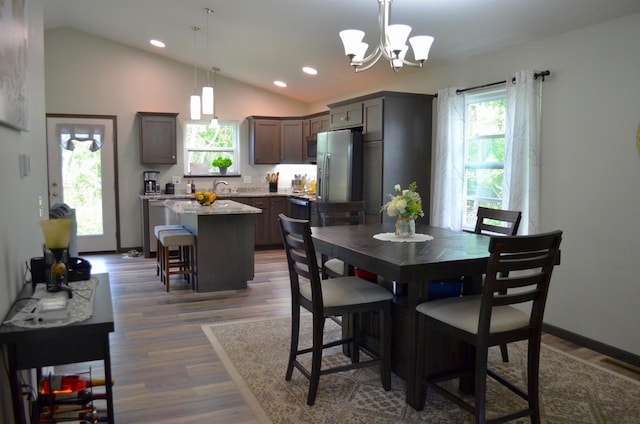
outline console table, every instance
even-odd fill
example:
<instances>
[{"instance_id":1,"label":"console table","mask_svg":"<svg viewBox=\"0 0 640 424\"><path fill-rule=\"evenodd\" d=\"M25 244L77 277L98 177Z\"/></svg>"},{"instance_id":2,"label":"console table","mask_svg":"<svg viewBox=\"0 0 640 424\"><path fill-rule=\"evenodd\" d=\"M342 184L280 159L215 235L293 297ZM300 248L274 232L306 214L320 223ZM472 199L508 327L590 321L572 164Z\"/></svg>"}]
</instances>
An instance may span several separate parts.
<instances>
[{"instance_id":1,"label":"console table","mask_svg":"<svg viewBox=\"0 0 640 424\"><path fill-rule=\"evenodd\" d=\"M0 344L7 347L8 364L15 421L17 423L27 423L20 396L21 387L18 372L21 370L96 360L103 360L106 384L107 410L110 424L114 422L114 414L109 339L109 333L114 332L114 321L108 274L93 274L100 281L97 285L92 317L84 321L58 327L36 328L23 328L8 324L0 326ZM16 299L30 298L32 292L31 285L26 285ZM13 306L6 319L10 318L15 312Z\"/></svg>"}]
</instances>

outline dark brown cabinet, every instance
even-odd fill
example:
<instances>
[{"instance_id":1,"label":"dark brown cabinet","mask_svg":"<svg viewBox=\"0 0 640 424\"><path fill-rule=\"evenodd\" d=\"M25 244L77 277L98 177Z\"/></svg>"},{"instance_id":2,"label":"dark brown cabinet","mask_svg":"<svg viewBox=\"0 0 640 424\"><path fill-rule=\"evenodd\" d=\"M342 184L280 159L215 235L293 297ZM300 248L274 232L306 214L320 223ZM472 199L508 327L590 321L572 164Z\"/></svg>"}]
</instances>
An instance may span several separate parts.
<instances>
[{"instance_id":1,"label":"dark brown cabinet","mask_svg":"<svg viewBox=\"0 0 640 424\"><path fill-rule=\"evenodd\" d=\"M138 112L137 115L139 119L139 133L141 152L141 162L144 164L177 164L176 131L176 119L178 113Z\"/></svg>"},{"instance_id":2,"label":"dark brown cabinet","mask_svg":"<svg viewBox=\"0 0 640 424\"><path fill-rule=\"evenodd\" d=\"M345 114L347 110L358 110L354 105L361 105L360 121L352 118L350 127L362 127L364 143L363 165L364 187L363 193L365 202L367 222L392 222L393 218L380 211L382 204L388 200L388 194L394 193L394 185L399 184L405 189L413 180L417 183L422 199L425 216L420 221L428 224L430 211L432 111L433 96L411 93L390 92L384 91L329 105L331 116L337 117L332 120L332 130L335 119ZM356 112L351 116L358 116Z\"/></svg>"},{"instance_id":3,"label":"dark brown cabinet","mask_svg":"<svg viewBox=\"0 0 640 424\"><path fill-rule=\"evenodd\" d=\"M301 119L296 119L294 120L287 120L281 121L281 154L279 163L302 163L303 135L303 127Z\"/></svg>"},{"instance_id":4,"label":"dark brown cabinet","mask_svg":"<svg viewBox=\"0 0 640 424\"><path fill-rule=\"evenodd\" d=\"M337 129L352 128L362 126L363 122L363 103L361 101L330 108L330 129L334 130Z\"/></svg>"},{"instance_id":5,"label":"dark brown cabinet","mask_svg":"<svg viewBox=\"0 0 640 424\"><path fill-rule=\"evenodd\" d=\"M287 213L287 197L281 196L267 196L263 197L233 197L229 199L261 209L262 213L258 214L254 214L255 218L255 247L261 247L279 245L282 243L278 221L278 215L281 213Z\"/></svg>"},{"instance_id":6,"label":"dark brown cabinet","mask_svg":"<svg viewBox=\"0 0 640 424\"><path fill-rule=\"evenodd\" d=\"M330 120L329 113L323 113L322 115L316 116L311 117L305 120L305 136L312 136L317 134L323 132L329 131L330 127Z\"/></svg>"},{"instance_id":7,"label":"dark brown cabinet","mask_svg":"<svg viewBox=\"0 0 640 424\"><path fill-rule=\"evenodd\" d=\"M280 163L281 149L280 150L281 136L281 121L276 119L267 119L249 118L250 144L250 160L251 164L276 164Z\"/></svg>"}]
</instances>

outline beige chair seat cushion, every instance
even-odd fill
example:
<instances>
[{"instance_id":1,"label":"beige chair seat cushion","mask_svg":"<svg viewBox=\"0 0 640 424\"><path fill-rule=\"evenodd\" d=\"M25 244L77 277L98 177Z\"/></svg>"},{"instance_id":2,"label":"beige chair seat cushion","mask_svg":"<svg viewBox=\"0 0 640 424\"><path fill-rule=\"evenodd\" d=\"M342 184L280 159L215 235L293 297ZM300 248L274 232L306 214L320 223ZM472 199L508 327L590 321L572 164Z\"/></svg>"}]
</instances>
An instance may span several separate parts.
<instances>
[{"instance_id":1,"label":"beige chair seat cushion","mask_svg":"<svg viewBox=\"0 0 640 424\"><path fill-rule=\"evenodd\" d=\"M324 307L331 307L355 304L363 304L389 300L393 298L392 293L386 289L361 278L355 277L343 277L321 280ZM300 294L305 298L311 301L311 284L300 285Z\"/></svg>"},{"instance_id":2,"label":"beige chair seat cushion","mask_svg":"<svg viewBox=\"0 0 640 424\"><path fill-rule=\"evenodd\" d=\"M171 230L169 231L164 231L160 232L159 237L160 242L164 247L171 246L184 246L195 245L195 236L187 230Z\"/></svg>"},{"instance_id":3,"label":"beige chair seat cushion","mask_svg":"<svg viewBox=\"0 0 640 424\"><path fill-rule=\"evenodd\" d=\"M181 225L174 224L170 225L159 225L154 227L154 234L157 240L159 237L160 232L164 231L173 230L185 230L185 228Z\"/></svg>"},{"instance_id":4,"label":"beige chair seat cushion","mask_svg":"<svg viewBox=\"0 0 640 424\"><path fill-rule=\"evenodd\" d=\"M452 297L434 301L425 302L418 305L415 309L421 313L472 334L477 334L481 300L481 295L473 295L475 296ZM524 327L529 324L529 316L520 310L510 306L493 307L490 328L490 333L497 333L516 329Z\"/></svg>"},{"instance_id":5,"label":"beige chair seat cushion","mask_svg":"<svg viewBox=\"0 0 640 424\"><path fill-rule=\"evenodd\" d=\"M337 274L342 275L344 275L344 267L345 265L343 261L338 259L328 259L324 264L325 268L326 268Z\"/></svg>"}]
</instances>

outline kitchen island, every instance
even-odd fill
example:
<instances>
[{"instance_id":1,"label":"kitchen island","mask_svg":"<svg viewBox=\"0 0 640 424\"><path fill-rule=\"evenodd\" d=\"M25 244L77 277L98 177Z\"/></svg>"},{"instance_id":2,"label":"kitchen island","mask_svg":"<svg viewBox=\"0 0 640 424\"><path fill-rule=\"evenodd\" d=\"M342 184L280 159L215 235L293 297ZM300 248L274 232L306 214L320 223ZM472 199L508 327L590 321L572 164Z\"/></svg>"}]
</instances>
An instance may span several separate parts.
<instances>
[{"instance_id":1,"label":"kitchen island","mask_svg":"<svg viewBox=\"0 0 640 424\"><path fill-rule=\"evenodd\" d=\"M177 215L181 224L196 236L196 256L195 260L196 276L195 289L199 292L206 292L243 289L247 287L247 281L254 279L254 264L255 214L262 213L261 209L226 199L219 199L209 206L202 206L195 201L187 200L166 200L164 205Z\"/></svg>"}]
</instances>

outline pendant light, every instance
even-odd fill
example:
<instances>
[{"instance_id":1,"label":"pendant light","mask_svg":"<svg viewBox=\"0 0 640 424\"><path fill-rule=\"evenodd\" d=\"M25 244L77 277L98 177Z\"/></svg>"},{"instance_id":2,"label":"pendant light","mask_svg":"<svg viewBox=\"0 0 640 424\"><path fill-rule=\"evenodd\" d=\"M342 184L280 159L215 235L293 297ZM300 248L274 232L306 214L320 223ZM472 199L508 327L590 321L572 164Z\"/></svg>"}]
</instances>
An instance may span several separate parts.
<instances>
[{"instance_id":1,"label":"pendant light","mask_svg":"<svg viewBox=\"0 0 640 424\"><path fill-rule=\"evenodd\" d=\"M190 98L190 118L193 120L201 120L201 111L200 96L197 94L192 94ZM197 37L197 32L201 29L195 25L190 27L194 32L194 93L197 93L197 69L196 65L197 51L197 45L196 41Z\"/></svg>"},{"instance_id":2,"label":"pendant light","mask_svg":"<svg viewBox=\"0 0 640 424\"><path fill-rule=\"evenodd\" d=\"M207 57L207 86L202 87L202 115L213 115L214 101L214 89L209 83L209 59L210 55L209 50L209 16L214 13L212 9L208 8L203 9L207 16L206 33L207 41L206 43L207 47L206 51Z\"/></svg>"},{"instance_id":3,"label":"pendant light","mask_svg":"<svg viewBox=\"0 0 640 424\"><path fill-rule=\"evenodd\" d=\"M212 108L213 106L212 112L213 116L211 120L210 127L214 128L218 128L219 127L219 123L218 118L215 112L215 97L212 97ZM216 75L219 70L220 72L220 69L216 67L212 67L212 69L214 73L214 83L213 85L215 88L216 84Z\"/></svg>"}]
</instances>

